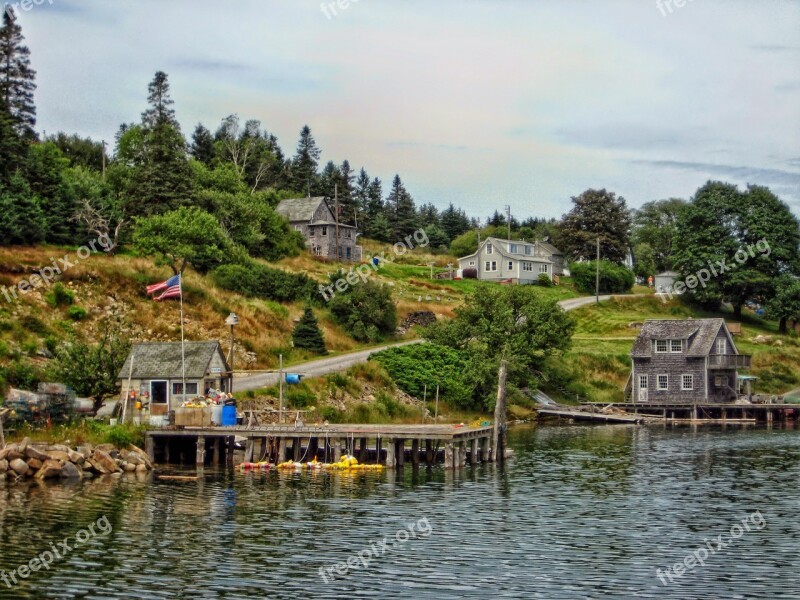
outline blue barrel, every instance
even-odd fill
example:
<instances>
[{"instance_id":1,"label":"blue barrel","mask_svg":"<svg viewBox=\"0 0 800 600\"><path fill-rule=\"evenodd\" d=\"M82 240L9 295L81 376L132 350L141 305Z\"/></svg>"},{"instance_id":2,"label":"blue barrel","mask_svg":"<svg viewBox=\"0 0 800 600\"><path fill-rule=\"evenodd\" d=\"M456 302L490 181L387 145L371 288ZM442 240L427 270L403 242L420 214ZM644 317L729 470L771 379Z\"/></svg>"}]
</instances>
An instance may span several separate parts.
<instances>
[{"instance_id":1,"label":"blue barrel","mask_svg":"<svg viewBox=\"0 0 800 600\"><path fill-rule=\"evenodd\" d=\"M235 406L222 406L222 426L235 426L237 423L237 410Z\"/></svg>"},{"instance_id":2,"label":"blue barrel","mask_svg":"<svg viewBox=\"0 0 800 600\"><path fill-rule=\"evenodd\" d=\"M287 373L285 377L286 383L291 385L294 384L299 384L301 381L302 375L298 374L291 374Z\"/></svg>"}]
</instances>

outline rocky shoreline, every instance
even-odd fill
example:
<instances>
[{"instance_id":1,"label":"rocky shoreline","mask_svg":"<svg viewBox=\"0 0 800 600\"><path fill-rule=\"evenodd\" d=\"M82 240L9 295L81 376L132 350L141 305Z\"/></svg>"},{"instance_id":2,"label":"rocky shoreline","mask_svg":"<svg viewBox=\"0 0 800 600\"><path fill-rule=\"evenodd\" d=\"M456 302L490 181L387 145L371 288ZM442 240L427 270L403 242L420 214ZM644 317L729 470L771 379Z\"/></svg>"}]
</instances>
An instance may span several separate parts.
<instances>
[{"instance_id":1,"label":"rocky shoreline","mask_svg":"<svg viewBox=\"0 0 800 600\"><path fill-rule=\"evenodd\" d=\"M139 448L132 445L124 449L119 449L111 444L103 444L96 446L85 444L72 448L62 444L35 443L26 438L20 442L10 444L0 451L0 482L7 481L14 482L35 479L41 480L50 479L72 480L89 479L99 475L108 475L125 473L145 473L153 470L153 465L147 454Z\"/></svg>"}]
</instances>

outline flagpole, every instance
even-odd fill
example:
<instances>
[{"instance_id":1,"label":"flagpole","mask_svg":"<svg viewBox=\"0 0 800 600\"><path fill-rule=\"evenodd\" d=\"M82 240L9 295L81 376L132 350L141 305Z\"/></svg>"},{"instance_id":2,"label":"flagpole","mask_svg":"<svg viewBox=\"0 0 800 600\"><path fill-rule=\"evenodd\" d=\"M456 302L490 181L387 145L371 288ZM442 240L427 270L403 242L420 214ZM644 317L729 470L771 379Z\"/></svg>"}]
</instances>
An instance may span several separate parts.
<instances>
[{"instance_id":1,"label":"flagpole","mask_svg":"<svg viewBox=\"0 0 800 600\"><path fill-rule=\"evenodd\" d=\"M184 325L183 299L182 288L182 272L179 276L180 308L181 343L182 363L182 389L183 401L186 402L186 389L185 366L185 348Z\"/></svg>"}]
</instances>

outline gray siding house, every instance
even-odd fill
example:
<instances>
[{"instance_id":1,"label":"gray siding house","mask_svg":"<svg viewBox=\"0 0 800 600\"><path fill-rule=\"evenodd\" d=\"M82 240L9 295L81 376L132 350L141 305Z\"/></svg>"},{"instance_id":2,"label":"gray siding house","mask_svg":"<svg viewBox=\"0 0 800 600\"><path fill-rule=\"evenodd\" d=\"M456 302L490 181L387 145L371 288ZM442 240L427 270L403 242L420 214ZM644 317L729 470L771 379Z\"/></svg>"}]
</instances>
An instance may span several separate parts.
<instances>
[{"instance_id":1,"label":"gray siding house","mask_svg":"<svg viewBox=\"0 0 800 600\"><path fill-rule=\"evenodd\" d=\"M685 320L645 320L631 352L632 362L632 372L625 390L626 401L683 403L728 402L737 399L738 369L750 369L751 357L739 353L732 336L723 319L689 319Z\"/></svg>"},{"instance_id":2,"label":"gray siding house","mask_svg":"<svg viewBox=\"0 0 800 600\"><path fill-rule=\"evenodd\" d=\"M288 199L281 201L276 210L280 214L289 220L291 226L302 234L306 240L306 246L313 255L333 260L337 258L336 222L335 215L324 197L307 197L309 198ZM360 262L362 258L362 248L357 245L357 232L355 227L341 223L337 226L339 231L338 248L338 260L350 262Z\"/></svg>"},{"instance_id":3,"label":"gray siding house","mask_svg":"<svg viewBox=\"0 0 800 600\"><path fill-rule=\"evenodd\" d=\"M551 245L544 242L535 241L531 242L503 240L489 236L480 245L475 253L458 259L460 270L476 269L478 279L486 281L510 281L516 283L535 283L541 274L545 274L552 280L554 275L563 275L564 258L562 253Z\"/></svg>"},{"instance_id":4,"label":"gray siding house","mask_svg":"<svg viewBox=\"0 0 800 600\"><path fill-rule=\"evenodd\" d=\"M166 415L169 410L175 410L185 400L204 395L208 388L230 391L231 373L218 341L186 341L185 345L186 393L183 389L181 342L155 342L134 344L118 375L123 401L129 389L135 391L137 399L150 400L150 415ZM129 377L131 382L130 389L128 385Z\"/></svg>"}]
</instances>

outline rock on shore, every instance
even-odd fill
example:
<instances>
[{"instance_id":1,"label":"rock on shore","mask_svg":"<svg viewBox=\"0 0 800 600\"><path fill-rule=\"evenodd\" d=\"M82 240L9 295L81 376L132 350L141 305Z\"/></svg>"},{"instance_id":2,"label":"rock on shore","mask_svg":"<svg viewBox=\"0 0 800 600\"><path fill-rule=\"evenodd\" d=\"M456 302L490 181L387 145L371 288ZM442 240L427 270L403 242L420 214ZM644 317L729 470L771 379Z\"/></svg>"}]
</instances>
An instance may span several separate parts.
<instances>
[{"instance_id":1,"label":"rock on shore","mask_svg":"<svg viewBox=\"0 0 800 600\"><path fill-rule=\"evenodd\" d=\"M148 455L142 449L132 446L121 450L109 444L101 444L96 447L86 444L73 448L58 444L33 443L28 437L18 443L7 445L4 449L0 449L0 481L14 481L32 478L41 480L58 478L68 480L72 480L116 473L142 473L153 469L153 465Z\"/></svg>"}]
</instances>

